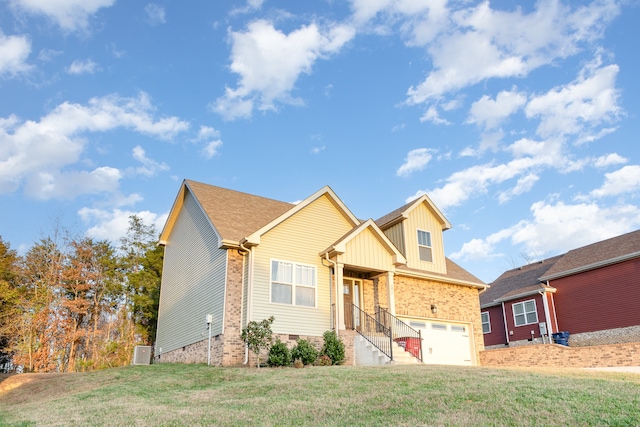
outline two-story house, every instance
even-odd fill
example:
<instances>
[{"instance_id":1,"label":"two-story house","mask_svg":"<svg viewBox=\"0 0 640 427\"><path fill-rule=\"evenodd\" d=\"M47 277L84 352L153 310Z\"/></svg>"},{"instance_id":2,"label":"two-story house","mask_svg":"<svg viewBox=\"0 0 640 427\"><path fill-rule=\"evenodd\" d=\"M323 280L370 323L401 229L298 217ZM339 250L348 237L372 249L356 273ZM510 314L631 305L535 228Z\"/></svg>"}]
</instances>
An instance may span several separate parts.
<instances>
[{"instance_id":1,"label":"two-story house","mask_svg":"<svg viewBox=\"0 0 640 427\"><path fill-rule=\"evenodd\" d=\"M329 187L324 187L295 205L192 181L184 180L159 239L165 250L155 354L156 361L208 362L214 365L231 366L246 363L250 356L239 335L249 321L276 317L272 327L275 335L291 345L299 338L307 338L320 347L324 331L335 330L346 345L348 364L378 363L364 354L373 342L373 352L382 350L381 363L401 360L399 352L411 351L410 357L427 363L476 365L483 344L478 293L487 287L484 283L444 256L443 232L452 226L426 195L377 220L360 221Z\"/></svg>"}]
</instances>

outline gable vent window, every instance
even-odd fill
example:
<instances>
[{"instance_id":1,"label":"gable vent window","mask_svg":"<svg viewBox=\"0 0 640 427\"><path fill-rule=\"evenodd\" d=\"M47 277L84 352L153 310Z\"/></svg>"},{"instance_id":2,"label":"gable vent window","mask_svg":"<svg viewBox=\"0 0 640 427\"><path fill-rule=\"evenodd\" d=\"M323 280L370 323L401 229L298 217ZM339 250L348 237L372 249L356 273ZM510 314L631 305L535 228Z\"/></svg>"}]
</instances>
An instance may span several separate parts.
<instances>
[{"instance_id":1,"label":"gable vent window","mask_svg":"<svg viewBox=\"0 0 640 427\"><path fill-rule=\"evenodd\" d=\"M421 230L417 230L419 257L421 261L433 262L431 240L431 236L430 232L425 231Z\"/></svg>"},{"instance_id":2,"label":"gable vent window","mask_svg":"<svg viewBox=\"0 0 640 427\"><path fill-rule=\"evenodd\" d=\"M513 307L514 320L515 326L521 326L531 324L538 323L537 313L535 300L530 300L526 301L513 304L512 309Z\"/></svg>"},{"instance_id":3,"label":"gable vent window","mask_svg":"<svg viewBox=\"0 0 640 427\"><path fill-rule=\"evenodd\" d=\"M298 264L290 262L272 260L271 267L271 302L274 303L310 307L315 307L316 303L316 267L308 265Z\"/></svg>"}]
</instances>

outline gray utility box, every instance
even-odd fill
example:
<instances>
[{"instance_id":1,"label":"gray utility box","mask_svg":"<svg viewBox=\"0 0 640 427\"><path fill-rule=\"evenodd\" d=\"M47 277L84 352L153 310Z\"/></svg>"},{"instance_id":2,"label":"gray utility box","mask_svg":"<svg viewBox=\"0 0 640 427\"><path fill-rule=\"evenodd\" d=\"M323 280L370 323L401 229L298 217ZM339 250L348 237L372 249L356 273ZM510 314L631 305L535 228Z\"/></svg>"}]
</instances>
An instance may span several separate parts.
<instances>
[{"instance_id":1,"label":"gray utility box","mask_svg":"<svg viewBox=\"0 0 640 427\"><path fill-rule=\"evenodd\" d=\"M149 365L151 358L151 350L152 350L151 346L135 346L133 360L132 365Z\"/></svg>"}]
</instances>

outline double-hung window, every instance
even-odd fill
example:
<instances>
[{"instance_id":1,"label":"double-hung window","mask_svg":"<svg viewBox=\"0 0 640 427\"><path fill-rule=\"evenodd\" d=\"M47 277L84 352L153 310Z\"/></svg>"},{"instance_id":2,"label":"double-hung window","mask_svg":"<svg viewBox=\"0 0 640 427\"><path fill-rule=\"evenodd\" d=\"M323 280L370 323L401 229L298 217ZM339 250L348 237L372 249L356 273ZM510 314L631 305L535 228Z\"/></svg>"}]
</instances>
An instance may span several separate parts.
<instances>
[{"instance_id":1,"label":"double-hung window","mask_svg":"<svg viewBox=\"0 0 640 427\"><path fill-rule=\"evenodd\" d=\"M315 307L316 303L316 267L292 262L272 260L271 267L271 303L287 304L299 306Z\"/></svg>"},{"instance_id":2,"label":"double-hung window","mask_svg":"<svg viewBox=\"0 0 640 427\"><path fill-rule=\"evenodd\" d=\"M421 230L417 230L418 245L419 253L419 257L421 261L433 262L431 240L431 236L430 232Z\"/></svg>"},{"instance_id":3,"label":"double-hung window","mask_svg":"<svg viewBox=\"0 0 640 427\"><path fill-rule=\"evenodd\" d=\"M482 312L481 315L482 328L483 334L486 334L491 332L489 312Z\"/></svg>"},{"instance_id":4,"label":"double-hung window","mask_svg":"<svg viewBox=\"0 0 640 427\"><path fill-rule=\"evenodd\" d=\"M515 326L520 326L537 323L538 321L536 306L535 300L531 300L525 301L513 304L512 308L513 310Z\"/></svg>"}]
</instances>

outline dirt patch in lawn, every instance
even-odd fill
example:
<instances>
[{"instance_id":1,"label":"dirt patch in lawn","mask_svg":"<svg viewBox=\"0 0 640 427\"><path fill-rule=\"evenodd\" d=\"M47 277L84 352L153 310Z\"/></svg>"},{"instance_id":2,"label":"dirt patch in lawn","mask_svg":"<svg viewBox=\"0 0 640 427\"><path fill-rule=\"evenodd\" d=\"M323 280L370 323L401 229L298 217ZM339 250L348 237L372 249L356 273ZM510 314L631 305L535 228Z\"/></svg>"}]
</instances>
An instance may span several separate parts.
<instances>
[{"instance_id":1,"label":"dirt patch in lawn","mask_svg":"<svg viewBox=\"0 0 640 427\"><path fill-rule=\"evenodd\" d=\"M5 403L19 402L36 398L43 400L59 397L78 390L78 382L74 381L77 374L71 373L24 373L22 374L0 374L0 402Z\"/></svg>"}]
</instances>

